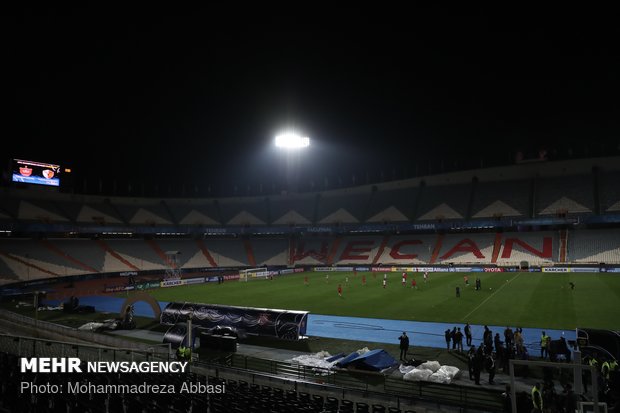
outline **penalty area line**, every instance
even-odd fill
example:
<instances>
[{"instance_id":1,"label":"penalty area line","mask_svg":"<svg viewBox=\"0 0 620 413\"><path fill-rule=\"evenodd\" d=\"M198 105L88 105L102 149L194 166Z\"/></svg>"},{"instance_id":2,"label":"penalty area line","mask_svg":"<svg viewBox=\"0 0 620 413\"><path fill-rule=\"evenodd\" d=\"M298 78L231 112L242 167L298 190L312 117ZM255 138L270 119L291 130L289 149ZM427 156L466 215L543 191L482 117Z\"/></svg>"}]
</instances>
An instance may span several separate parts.
<instances>
[{"instance_id":1,"label":"penalty area line","mask_svg":"<svg viewBox=\"0 0 620 413\"><path fill-rule=\"evenodd\" d=\"M472 310L472 311L462 318L462 321L466 320L468 317L476 311L489 300L494 297L494 295L501 291L501 289L510 283L520 275L522 273L517 273L514 277L507 282L502 285L498 289Z\"/></svg>"}]
</instances>

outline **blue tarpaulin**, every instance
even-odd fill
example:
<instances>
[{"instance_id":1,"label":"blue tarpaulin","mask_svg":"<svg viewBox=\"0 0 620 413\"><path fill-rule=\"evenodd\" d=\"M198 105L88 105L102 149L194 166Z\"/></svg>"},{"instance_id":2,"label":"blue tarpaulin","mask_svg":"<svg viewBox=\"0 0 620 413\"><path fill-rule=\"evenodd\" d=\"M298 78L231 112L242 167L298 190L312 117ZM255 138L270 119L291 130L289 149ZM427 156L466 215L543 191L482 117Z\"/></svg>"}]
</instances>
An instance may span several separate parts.
<instances>
[{"instance_id":1,"label":"blue tarpaulin","mask_svg":"<svg viewBox=\"0 0 620 413\"><path fill-rule=\"evenodd\" d=\"M383 349L378 349L369 351L361 355L357 354L356 351L337 363L338 367L353 367L359 369L375 371L379 371L397 364L399 363Z\"/></svg>"}]
</instances>

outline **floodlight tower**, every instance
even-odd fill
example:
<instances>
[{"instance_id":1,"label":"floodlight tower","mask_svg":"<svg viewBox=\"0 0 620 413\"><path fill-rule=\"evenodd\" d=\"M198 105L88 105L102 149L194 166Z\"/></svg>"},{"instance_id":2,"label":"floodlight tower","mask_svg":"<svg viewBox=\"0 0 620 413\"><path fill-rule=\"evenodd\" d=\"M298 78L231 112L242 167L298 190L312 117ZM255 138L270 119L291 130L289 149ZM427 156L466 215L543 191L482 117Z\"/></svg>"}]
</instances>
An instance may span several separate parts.
<instances>
[{"instance_id":1,"label":"floodlight tower","mask_svg":"<svg viewBox=\"0 0 620 413\"><path fill-rule=\"evenodd\" d=\"M299 175L301 163L301 155L302 151L310 146L310 138L292 131L287 131L280 134L275 137L275 146L283 152L286 158L285 163L285 174L287 189L290 191L295 191L298 189Z\"/></svg>"}]
</instances>

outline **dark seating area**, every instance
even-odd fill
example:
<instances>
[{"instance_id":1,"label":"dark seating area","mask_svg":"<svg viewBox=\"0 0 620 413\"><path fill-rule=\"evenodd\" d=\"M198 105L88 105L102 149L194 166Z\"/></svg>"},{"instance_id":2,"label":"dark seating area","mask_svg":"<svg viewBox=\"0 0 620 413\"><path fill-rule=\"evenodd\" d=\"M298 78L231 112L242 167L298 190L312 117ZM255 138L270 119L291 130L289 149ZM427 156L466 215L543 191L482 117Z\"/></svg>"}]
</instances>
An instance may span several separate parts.
<instances>
[{"instance_id":1,"label":"dark seating area","mask_svg":"<svg viewBox=\"0 0 620 413\"><path fill-rule=\"evenodd\" d=\"M215 377L191 373L185 374L157 374L137 373L121 374L65 373L61 374L35 373L21 373L19 369L19 357L0 351L0 412L79 412L94 413L103 412L162 413L167 412L178 413L201 412L226 413L293 413L297 412L328 413L408 413L399 409L374 403L355 402L351 400L303 392L264 385L253 384L242 380L227 380ZM139 385L144 384L173 385L176 391L172 393L123 394L119 392L100 393L96 392L73 393L68 391L68 382L98 385L120 384ZM22 395L20 387L22 382L31 382L37 385L48 384L62 386L64 391L54 394L33 392L27 389ZM212 389L224 389L223 392L180 392L183 383L200 383L212 385Z\"/></svg>"},{"instance_id":2,"label":"dark seating area","mask_svg":"<svg viewBox=\"0 0 620 413\"><path fill-rule=\"evenodd\" d=\"M238 413L293 413L298 412L323 413L411 413L410 409L404 412L399 409L375 403L371 404L334 397L282 389L266 385L250 384L244 381L231 380L227 381L213 377L209 377L209 383L215 382L225 384L227 393L221 394L211 394L209 404L210 412L219 413L233 412Z\"/></svg>"}]
</instances>

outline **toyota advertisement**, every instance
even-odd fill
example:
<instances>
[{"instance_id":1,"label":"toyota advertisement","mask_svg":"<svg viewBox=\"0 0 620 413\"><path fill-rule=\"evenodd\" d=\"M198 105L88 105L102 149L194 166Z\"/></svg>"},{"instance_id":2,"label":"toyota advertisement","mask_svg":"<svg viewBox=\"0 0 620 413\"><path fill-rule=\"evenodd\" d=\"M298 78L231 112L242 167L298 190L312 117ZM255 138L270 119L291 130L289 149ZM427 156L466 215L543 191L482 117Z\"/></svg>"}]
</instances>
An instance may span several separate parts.
<instances>
[{"instance_id":1,"label":"toyota advertisement","mask_svg":"<svg viewBox=\"0 0 620 413\"><path fill-rule=\"evenodd\" d=\"M59 175L61 166L47 163L13 159L12 181L15 182L60 187L60 182Z\"/></svg>"}]
</instances>

